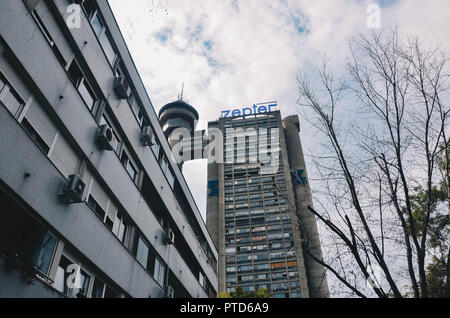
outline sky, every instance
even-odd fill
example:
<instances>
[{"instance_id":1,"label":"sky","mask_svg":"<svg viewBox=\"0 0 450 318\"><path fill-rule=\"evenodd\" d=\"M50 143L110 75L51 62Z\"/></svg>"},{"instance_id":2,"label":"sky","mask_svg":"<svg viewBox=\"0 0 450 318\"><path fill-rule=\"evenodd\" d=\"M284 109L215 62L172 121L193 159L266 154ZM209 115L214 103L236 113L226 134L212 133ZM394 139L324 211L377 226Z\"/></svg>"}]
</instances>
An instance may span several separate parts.
<instances>
[{"instance_id":1,"label":"sky","mask_svg":"<svg viewBox=\"0 0 450 318\"><path fill-rule=\"evenodd\" d=\"M318 63L321 55L326 55L339 73L348 52L347 40L359 32L369 32L370 26L393 27L398 27L401 34L416 35L432 44L439 44L450 53L450 0L382 0L378 1L350 0L133 0L108 0L115 15L136 65L156 111L169 102L176 100L184 82L184 99L197 109L200 115L199 129L206 129L208 121L219 119L222 110L240 108L262 102L277 101L283 117L298 113L296 79L299 71L309 72ZM186 163L183 172L203 217L206 213L206 188L207 172L205 159ZM308 167L308 156L316 147L316 132L304 118L300 117L302 141ZM371 11L375 3L380 9L379 21L375 11Z\"/></svg>"}]
</instances>

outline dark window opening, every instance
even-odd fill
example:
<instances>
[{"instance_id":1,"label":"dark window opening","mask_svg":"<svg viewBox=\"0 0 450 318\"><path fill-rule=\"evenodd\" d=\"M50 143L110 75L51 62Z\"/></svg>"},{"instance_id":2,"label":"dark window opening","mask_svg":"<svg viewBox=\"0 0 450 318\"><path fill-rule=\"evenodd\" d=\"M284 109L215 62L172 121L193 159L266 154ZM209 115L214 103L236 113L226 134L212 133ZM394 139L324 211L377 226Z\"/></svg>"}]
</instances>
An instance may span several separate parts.
<instances>
[{"instance_id":1,"label":"dark window opening","mask_svg":"<svg viewBox=\"0 0 450 318\"><path fill-rule=\"evenodd\" d=\"M37 145L41 151L42 151L47 155L48 155L50 148L42 138L32 126L28 121L28 120L24 118L22 122L22 126L32 139Z\"/></svg>"},{"instance_id":2,"label":"dark window opening","mask_svg":"<svg viewBox=\"0 0 450 318\"><path fill-rule=\"evenodd\" d=\"M87 202L89 206L95 213L102 222L104 222L105 217L106 213L97 202L93 197L92 195L89 195L88 202Z\"/></svg>"},{"instance_id":3,"label":"dark window opening","mask_svg":"<svg viewBox=\"0 0 450 318\"><path fill-rule=\"evenodd\" d=\"M44 275L48 275L53 258L57 242L56 237L30 215L21 206L0 190L0 216L2 220L0 224L0 255L5 257L19 269L23 270L27 273L34 274L37 270Z\"/></svg>"}]
</instances>

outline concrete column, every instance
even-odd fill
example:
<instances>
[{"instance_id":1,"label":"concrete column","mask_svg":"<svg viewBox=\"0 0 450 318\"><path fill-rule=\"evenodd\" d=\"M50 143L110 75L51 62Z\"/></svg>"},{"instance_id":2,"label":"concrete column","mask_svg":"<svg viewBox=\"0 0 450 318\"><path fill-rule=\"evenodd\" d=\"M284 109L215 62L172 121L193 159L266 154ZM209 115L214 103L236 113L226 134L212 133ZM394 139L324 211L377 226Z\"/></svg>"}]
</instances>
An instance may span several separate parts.
<instances>
[{"instance_id":1,"label":"concrete column","mask_svg":"<svg viewBox=\"0 0 450 318\"><path fill-rule=\"evenodd\" d=\"M311 193L303 151L299 135L300 129L298 115L288 117L283 120L283 124L286 140L287 148L291 171L296 172L303 169L302 175L298 175L300 178L303 177L295 186L296 201L300 218L300 231L303 231L309 241L302 245L309 250L315 257L323 260L319 234L315 216L308 210L308 205L313 206ZM329 292L325 268L312 259L305 251L304 258L308 278L309 294L310 298L329 298Z\"/></svg>"}]
</instances>

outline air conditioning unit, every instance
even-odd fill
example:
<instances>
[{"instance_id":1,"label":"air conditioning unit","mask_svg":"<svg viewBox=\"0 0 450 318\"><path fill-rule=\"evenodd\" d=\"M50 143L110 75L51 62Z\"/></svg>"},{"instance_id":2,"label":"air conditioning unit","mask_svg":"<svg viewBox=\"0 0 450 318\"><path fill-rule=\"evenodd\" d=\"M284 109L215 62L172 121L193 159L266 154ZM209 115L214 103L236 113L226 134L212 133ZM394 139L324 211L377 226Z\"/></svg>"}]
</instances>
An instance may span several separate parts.
<instances>
[{"instance_id":1,"label":"air conditioning unit","mask_svg":"<svg viewBox=\"0 0 450 318\"><path fill-rule=\"evenodd\" d=\"M165 231L163 239L164 244L169 245L174 244L174 233L170 228L166 228Z\"/></svg>"},{"instance_id":2,"label":"air conditioning unit","mask_svg":"<svg viewBox=\"0 0 450 318\"><path fill-rule=\"evenodd\" d=\"M149 126L144 126L142 131L141 140L144 146L149 146L153 145L154 136L152 128Z\"/></svg>"},{"instance_id":3,"label":"air conditioning unit","mask_svg":"<svg viewBox=\"0 0 450 318\"><path fill-rule=\"evenodd\" d=\"M115 139L114 134L112 130L107 124L100 126L96 136L96 141L99 146L104 150L110 151L114 150L114 141Z\"/></svg>"},{"instance_id":4,"label":"air conditioning unit","mask_svg":"<svg viewBox=\"0 0 450 318\"><path fill-rule=\"evenodd\" d=\"M78 175L70 175L67 182L63 187L59 195L62 200L67 204L77 203L81 203L83 200L83 196L85 188L85 184L82 180Z\"/></svg>"},{"instance_id":5,"label":"air conditioning unit","mask_svg":"<svg viewBox=\"0 0 450 318\"><path fill-rule=\"evenodd\" d=\"M164 298L174 298L175 292L172 286L168 285L164 288Z\"/></svg>"},{"instance_id":6,"label":"air conditioning unit","mask_svg":"<svg viewBox=\"0 0 450 318\"><path fill-rule=\"evenodd\" d=\"M129 95L129 91L130 89L128 81L124 75L117 77L114 82L114 86L113 87L117 95L120 99L127 99Z\"/></svg>"}]
</instances>

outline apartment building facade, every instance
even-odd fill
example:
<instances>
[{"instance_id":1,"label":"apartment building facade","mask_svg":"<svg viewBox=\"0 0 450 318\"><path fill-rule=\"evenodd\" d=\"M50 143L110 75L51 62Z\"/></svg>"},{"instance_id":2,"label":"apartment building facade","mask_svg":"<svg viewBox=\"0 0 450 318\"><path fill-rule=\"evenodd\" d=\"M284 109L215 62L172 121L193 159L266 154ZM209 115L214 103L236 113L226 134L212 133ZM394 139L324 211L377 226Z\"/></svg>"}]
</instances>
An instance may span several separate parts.
<instances>
[{"instance_id":1,"label":"apartment building facade","mask_svg":"<svg viewBox=\"0 0 450 318\"><path fill-rule=\"evenodd\" d=\"M121 297L151 298L168 297L215 297L218 289L217 272L217 251L178 165L171 160L171 151L152 105L107 1L97 0L2 0L0 4L0 208L0 297L77 297L98 298Z\"/></svg>"},{"instance_id":2,"label":"apartment building facade","mask_svg":"<svg viewBox=\"0 0 450 318\"><path fill-rule=\"evenodd\" d=\"M218 264L219 284L219 292L229 292L241 287L244 291L255 292L260 288L265 288L276 298L288 298L329 297L328 285L324 268L312 260L308 253L313 253L314 257L322 258L319 235L315 218L306 207L312 203L311 196L299 134L300 129L298 116L290 116L282 120L279 111L268 111L276 107L276 103L269 103L240 111L224 112L227 116L209 123L209 127L223 131L223 161L208 163L207 225L219 252Z\"/></svg>"}]
</instances>

